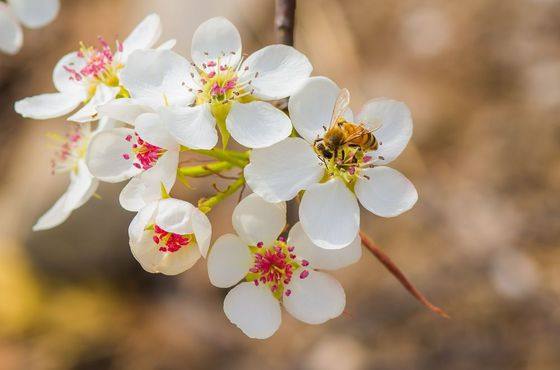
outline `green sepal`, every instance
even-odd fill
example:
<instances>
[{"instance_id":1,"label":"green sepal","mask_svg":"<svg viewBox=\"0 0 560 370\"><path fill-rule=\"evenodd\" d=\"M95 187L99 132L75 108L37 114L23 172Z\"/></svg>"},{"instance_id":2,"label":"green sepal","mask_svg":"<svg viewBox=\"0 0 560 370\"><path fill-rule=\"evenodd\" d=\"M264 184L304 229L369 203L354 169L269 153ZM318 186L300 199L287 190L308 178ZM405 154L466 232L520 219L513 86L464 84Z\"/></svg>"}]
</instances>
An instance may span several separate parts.
<instances>
[{"instance_id":1,"label":"green sepal","mask_svg":"<svg viewBox=\"0 0 560 370\"><path fill-rule=\"evenodd\" d=\"M160 183L161 187L161 195L162 199L166 199L170 198L170 196L166 189L164 184L162 182Z\"/></svg>"}]
</instances>

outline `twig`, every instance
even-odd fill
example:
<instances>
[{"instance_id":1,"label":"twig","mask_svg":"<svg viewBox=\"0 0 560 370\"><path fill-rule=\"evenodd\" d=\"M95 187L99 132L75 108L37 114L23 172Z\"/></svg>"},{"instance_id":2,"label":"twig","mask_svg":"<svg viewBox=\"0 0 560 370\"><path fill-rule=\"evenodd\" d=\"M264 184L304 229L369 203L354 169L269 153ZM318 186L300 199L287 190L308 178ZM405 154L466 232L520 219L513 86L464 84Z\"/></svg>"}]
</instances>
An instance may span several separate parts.
<instances>
[{"instance_id":1,"label":"twig","mask_svg":"<svg viewBox=\"0 0 560 370\"><path fill-rule=\"evenodd\" d=\"M296 0L276 0L275 12L275 16L276 38L277 43L292 46L294 45L294 24L295 16Z\"/></svg>"},{"instance_id":2,"label":"twig","mask_svg":"<svg viewBox=\"0 0 560 370\"><path fill-rule=\"evenodd\" d=\"M449 318L449 315L442 309L434 305L420 292L412 285L406 277L388 256L361 230L360 230L359 234L363 245L371 251L372 253L406 289L406 290L425 306L433 312L445 318Z\"/></svg>"}]
</instances>

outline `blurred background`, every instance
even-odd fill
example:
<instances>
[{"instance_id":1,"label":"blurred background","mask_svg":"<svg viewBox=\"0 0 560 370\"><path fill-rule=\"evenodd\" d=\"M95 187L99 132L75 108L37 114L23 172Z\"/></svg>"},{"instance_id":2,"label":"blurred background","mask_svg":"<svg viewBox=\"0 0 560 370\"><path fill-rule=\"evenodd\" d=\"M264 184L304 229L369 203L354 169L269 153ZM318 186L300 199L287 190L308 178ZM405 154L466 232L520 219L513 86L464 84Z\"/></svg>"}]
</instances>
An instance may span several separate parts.
<instances>
[{"instance_id":1,"label":"blurred background","mask_svg":"<svg viewBox=\"0 0 560 370\"><path fill-rule=\"evenodd\" d=\"M52 370L300 369L304 370L501 369L555 370L560 368L560 103L560 1L551 0L396 1L368 0L300 0L297 10L295 45L312 60L315 75L326 75L352 91L354 110L370 98L383 96L405 101L413 112L415 130L412 142L393 166L411 178L421 194L415 209L395 219L383 219L364 213L361 225L432 301L448 310L451 320L441 319L420 306L366 250L360 263L336 272L347 292L347 310L340 318L319 326L304 325L284 313L281 329L268 341L250 340L228 321L221 308L225 291L210 286L204 262L176 277L154 276L142 270L129 251L126 228L134 215L119 208L116 200L122 184L101 186L99 194L55 230L31 233L31 225L66 190L67 176L50 176L48 132L65 132L65 120L25 121L13 111L14 100L52 90L51 71L60 56L76 48L80 40L93 45L98 35L122 40L147 13L159 12L164 25L163 39L178 38L176 51L189 57L191 34L201 22L215 15L225 15L239 27L247 53L274 42L273 0L205 1L165 0L63 0L59 18L41 31L26 30L24 48L16 57L0 56L0 369ZM237 199L229 199L210 213L215 237L232 230L230 216ZM193 202L211 189L201 181L193 192L174 188L175 194Z\"/></svg>"}]
</instances>

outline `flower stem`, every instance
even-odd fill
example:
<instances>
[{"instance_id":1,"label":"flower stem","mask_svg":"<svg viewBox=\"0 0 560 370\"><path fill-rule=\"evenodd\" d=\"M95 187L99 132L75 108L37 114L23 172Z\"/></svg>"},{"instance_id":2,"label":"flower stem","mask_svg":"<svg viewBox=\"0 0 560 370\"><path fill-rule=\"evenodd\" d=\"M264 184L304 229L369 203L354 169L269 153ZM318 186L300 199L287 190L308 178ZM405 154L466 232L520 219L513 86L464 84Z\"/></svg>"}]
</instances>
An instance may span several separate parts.
<instances>
[{"instance_id":1,"label":"flower stem","mask_svg":"<svg viewBox=\"0 0 560 370\"><path fill-rule=\"evenodd\" d=\"M191 149L183 147L182 146L181 150L188 151L217 159L220 161L230 162L234 167L244 168L248 164L249 158L249 152L240 152L234 151L215 148L210 150L200 149Z\"/></svg>"},{"instance_id":2,"label":"flower stem","mask_svg":"<svg viewBox=\"0 0 560 370\"><path fill-rule=\"evenodd\" d=\"M233 194L245 184L245 180L243 176L241 176L232 183L227 187L227 189L207 199L201 199L198 203L198 207L202 212L207 213L216 205L226 198Z\"/></svg>"},{"instance_id":3,"label":"flower stem","mask_svg":"<svg viewBox=\"0 0 560 370\"><path fill-rule=\"evenodd\" d=\"M372 253L387 269L405 288L413 296L426 307L443 318L449 318L449 315L442 309L434 305L420 292L412 285L406 277L389 257L361 230L360 230L359 234L363 245L371 251Z\"/></svg>"},{"instance_id":4,"label":"flower stem","mask_svg":"<svg viewBox=\"0 0 560 370\"><path fill-rule=\"evenodd\" d=\"M293 46L294 44L294 32L295 16L296 0L276 0L275 13L276 38L277 42L286 45Z\"/></svg>"},{"instance_id":5,"label":"flower stem","mask_svg":"<svg viewBox=\"0 0 560 370\"><path fill-rule=\"evenodd\" d=\"M232 163L225 161L221 161L219 162L214 162L201 165L182 167L178 168L178 174L182 176L193 177L203 177L219 173L223 171L228 170L234 167Z\"/></svg>"}]
</instances>

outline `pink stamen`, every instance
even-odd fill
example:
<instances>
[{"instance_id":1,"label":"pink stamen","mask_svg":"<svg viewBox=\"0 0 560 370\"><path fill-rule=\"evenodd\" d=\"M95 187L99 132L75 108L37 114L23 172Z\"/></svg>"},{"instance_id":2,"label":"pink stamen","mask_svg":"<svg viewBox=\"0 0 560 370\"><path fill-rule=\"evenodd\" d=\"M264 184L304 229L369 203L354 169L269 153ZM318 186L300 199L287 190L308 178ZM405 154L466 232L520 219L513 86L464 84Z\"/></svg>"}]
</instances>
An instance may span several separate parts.
<instances>
[{"instance_id":1,"label":"pink stamen","mask_svg":"<svg viewBox=\"0 0 560 370\"><path fill-rule=\"evenodd\" d=\"M165 245L158 248L159 251L164 252L168 252L172 253L176 252L182 248L188 246L192 241L190 235L182 235L168 232L163 229L157 225L154 225L154 234L153 239L156 244L162 243Z\"/></svg>"},{"instance_id":2,"label":"pink stamen","mask_svg":"<svg viewBox=\"0 0 560 370\"><path fill-rule=\"evenodd\" d=\"M135 141L132 146L132 150L135 155L135 161L133 164L136 168L140 169L147 170L153 167L157 162L160 157L164 154L166 150L157 146L151 144L145 141L136 133L135 134L134 139ZM128 134L125 138L126 141L132 142L132 136ZM127 154L123 154L123 157L128 160L131 157Z\"/></svg>"}]
</instances>

